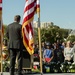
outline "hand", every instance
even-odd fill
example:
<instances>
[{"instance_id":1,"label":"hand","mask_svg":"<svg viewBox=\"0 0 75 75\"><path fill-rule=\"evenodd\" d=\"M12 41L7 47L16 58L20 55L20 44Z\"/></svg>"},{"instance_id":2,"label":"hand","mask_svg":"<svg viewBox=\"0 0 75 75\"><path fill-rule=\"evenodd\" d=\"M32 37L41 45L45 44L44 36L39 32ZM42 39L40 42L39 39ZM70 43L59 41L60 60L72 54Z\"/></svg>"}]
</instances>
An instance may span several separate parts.
<instances>
[{"instance_id":1,"label":"hand","mask_svg":"<svg viewBox=\"0 0 75 75\"><path fill-rule=\"evenodd\" d=\"M67 57L69 56L65 57L65 61L66 60L70 61L71 59L71 57Z\"/></svg>"}]
</instances>

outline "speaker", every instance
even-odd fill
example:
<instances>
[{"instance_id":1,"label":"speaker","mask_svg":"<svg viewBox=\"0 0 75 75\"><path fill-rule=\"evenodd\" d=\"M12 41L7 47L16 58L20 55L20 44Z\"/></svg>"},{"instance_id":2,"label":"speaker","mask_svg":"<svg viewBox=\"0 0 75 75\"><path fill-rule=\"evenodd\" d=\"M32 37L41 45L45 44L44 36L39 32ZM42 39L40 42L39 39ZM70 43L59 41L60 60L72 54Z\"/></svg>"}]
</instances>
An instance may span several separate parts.
<instances>
[{"instance_id":1,"label":"speaker","mask_svg":"<svg viewBox=\"0 0 75 75\"><path fill-rule=\"evenodd\" d=\"M23 68L26 69L27 67L27 69L31 68L31 56L27 51L23 51Z\"/></svg>"}]
</instances>

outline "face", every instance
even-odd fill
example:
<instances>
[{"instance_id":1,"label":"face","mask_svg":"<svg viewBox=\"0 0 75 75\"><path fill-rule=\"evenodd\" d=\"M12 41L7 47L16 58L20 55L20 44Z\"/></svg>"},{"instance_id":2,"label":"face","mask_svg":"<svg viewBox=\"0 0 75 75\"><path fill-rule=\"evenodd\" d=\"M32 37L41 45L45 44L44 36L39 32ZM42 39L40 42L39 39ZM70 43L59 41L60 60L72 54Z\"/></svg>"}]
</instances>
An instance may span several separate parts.
<instances>
[{"instance_id":1,"label":"face","mask_svg":"<svg viewBox=\"0 0 75 75\"><path fill-rule=\"evenodd\" d=\"M46 48L49 49L50 48L47 44Z\"/></svg>"},{"instance_id":2,"label":"face","mask_svg":"<svg viewBox=\"0 0 75 75\"><path fill-rule=\"evenodd\" d=\"M67 46L71 46L71 42L69 41L67 41Z\"/></svg>"},{"instance_id":3,"label":"face","mask_svg":"<svg viewBox=\"0 0 75 75\"><path fill-rule=\"evenodd\" d=\"M44 42L42 42L42 46L44 46Z\"/></svg>"}]
</instances>

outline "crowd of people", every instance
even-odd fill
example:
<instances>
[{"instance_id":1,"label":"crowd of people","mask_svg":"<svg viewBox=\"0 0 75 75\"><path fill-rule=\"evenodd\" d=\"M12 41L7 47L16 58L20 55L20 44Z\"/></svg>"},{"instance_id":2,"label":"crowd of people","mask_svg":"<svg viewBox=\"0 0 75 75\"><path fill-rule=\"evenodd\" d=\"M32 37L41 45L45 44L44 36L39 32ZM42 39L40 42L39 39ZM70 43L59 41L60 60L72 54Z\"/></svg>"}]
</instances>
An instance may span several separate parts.
<instances>
[{"instance_id":1,"label":"crowd of people","mask_svg":"<svg viewBox=\"0 0 75 75\"><path fill-rule=\"evenodd\" d=\"M62 64L63 63L69 63L67 62L74 63L75 61L75 43L70 41L71 40L64 42L60 42L60 40L58 40L52 44L49 42L42 42L42 46L41 44L42 50L42 59L43 63L48 63L49 64L53 62ZM35 46L35 50L34 54L38 54L39 56L39 46L37 43Z\"/></svg>"}]
</instances>

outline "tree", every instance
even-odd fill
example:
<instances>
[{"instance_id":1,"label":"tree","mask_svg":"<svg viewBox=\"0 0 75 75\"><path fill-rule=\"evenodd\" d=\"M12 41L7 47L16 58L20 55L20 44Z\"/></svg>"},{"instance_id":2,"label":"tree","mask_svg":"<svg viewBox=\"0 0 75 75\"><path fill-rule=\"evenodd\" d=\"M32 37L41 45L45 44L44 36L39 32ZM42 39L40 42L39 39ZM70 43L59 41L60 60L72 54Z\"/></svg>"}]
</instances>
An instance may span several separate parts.
<instances>
[{"instance_id":1,"label":"tree","mask_svg":"<svg viewBox=\"0 0 75 75\"><path fill-rule=\"evenodd\" d=\"M74 42L75 40L75 35L72 35L68 37L67 40L71 40L69 41Z\"/></svg>"}]
</instances>

